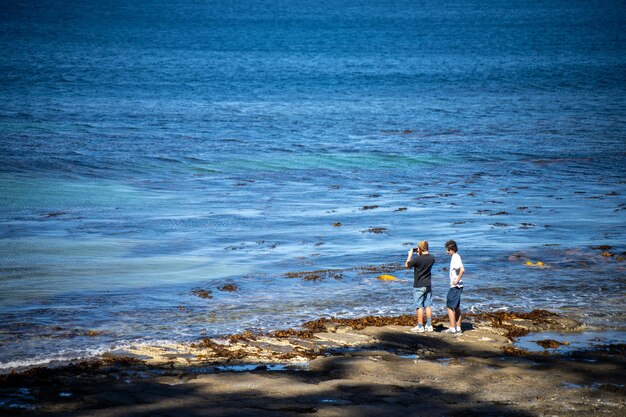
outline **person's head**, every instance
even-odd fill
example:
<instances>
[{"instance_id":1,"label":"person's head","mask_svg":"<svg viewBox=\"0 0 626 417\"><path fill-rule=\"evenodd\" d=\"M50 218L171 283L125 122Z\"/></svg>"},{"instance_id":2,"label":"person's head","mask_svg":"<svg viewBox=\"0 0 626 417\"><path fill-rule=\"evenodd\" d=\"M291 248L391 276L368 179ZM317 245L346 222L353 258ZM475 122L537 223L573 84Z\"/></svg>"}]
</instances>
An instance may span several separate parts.
<instances>
[{"instance_id":1,"label":"person's head","mask_svg":"<svg viewBox=\"0 0 626 417\"><path fill-rule=\"evenodd\" d=\"M446 242L445 247L448 254L453 254L457 252L458 250L458 248L456 242L453 240L448 240L450 241Z\"/></svg>"},{"instance_id":2,"label":"person's head","mask_svg":"<svg viewBox=\"0 0 626 417\"><path fill-rule=\"evenodd\" d=\"M427 252L429 247L428 244L428 242L424 240L425 241L420 241L418 244L418 248L420 252Z\"/></svg>"}]
</instances>

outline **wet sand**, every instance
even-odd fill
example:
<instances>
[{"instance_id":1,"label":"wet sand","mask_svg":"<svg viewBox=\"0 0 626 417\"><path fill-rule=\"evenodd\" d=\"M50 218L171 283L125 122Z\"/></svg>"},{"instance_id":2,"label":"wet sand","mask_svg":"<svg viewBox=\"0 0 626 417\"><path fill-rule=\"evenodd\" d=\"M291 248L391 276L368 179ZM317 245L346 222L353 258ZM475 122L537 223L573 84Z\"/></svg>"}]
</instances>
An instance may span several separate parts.
<instances>
[{"instance_id":1,"label":"wet sand","mask_svg":"<svg viewBox=\"0 0 626 417\"><path fill-rule=\"evenodd\" d=\"M511 338L531 332L551 330L578 332L585 330L580 323L543 311L508 314L503 313L468 316L462 336L443 334L446 324L443 319L435 320L435 332L414 334L409 331L415 323L414 316L372 317L346 320L322 319L307 323L299 330L288 329L268 335L240 334L225 340L204 339L193 345L139 346L124 352L114 352L98 360L50 368L37 368L0 377L3 414L45 416L318 416L580 416L622 416L626 414L626 345L612 345L558 355L550 346L558 346L559 341L545 341L546 352L533 353L515 348Z\"/></svg>"}]
</instances>

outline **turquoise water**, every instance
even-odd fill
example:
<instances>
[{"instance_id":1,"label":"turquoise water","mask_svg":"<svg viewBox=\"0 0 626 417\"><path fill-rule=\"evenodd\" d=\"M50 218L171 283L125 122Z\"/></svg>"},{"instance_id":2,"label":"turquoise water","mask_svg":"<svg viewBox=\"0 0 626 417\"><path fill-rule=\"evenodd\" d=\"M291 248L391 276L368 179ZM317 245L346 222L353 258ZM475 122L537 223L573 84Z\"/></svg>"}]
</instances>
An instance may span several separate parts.
<instances>
[{"instance_id":1,"label":"turquoise water","mask_svg":"<svg viewBox=\"0 0 626 417\"><path fill-rule=\"evenodd\" d=\"M323 315L403 314L410 312L411 273L397 269L398 282L381 282L361 267L401 264L410 245L427 238L435 256L435 310L442 314L448 261L442 244L456 238L468 271L464 307L474 311L547 308L609 330L623 328L626 184L625 117L626 75L625 12L620 2L528 2L511 6L495 2L331 2L313 3L289 1L263 2L159 1L123 2L4 2L0 16L0 248L0 368L89 355L135 343L186 340L250 330L261 331L292 326ZM288 272L340 269L343 277L312 282L284 277ZM192 295L196 287L213 291L211 300ZM610 245L613 256L603 257L599 245ZM231 282L239 287L233 293L218 290ZM546 267L525 266L541 260Z\"/></svg>"}]
</instances>

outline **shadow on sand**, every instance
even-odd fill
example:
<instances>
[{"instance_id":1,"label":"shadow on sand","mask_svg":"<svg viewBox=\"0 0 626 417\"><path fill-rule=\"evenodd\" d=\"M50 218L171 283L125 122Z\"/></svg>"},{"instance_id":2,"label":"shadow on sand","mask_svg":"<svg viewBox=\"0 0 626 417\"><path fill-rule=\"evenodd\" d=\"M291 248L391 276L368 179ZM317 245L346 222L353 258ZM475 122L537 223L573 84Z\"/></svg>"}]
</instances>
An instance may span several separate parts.
<instances>
[{"instance_id":1,"label":"shadow on sand","mask_svg":"<svg viewBox=\"0 0 626 417\"><path fill-rule=\"evenodd\" d=\"M480 362L481 369L505 370L507 375L514 375L516 371L529 372L537 378L549 378L554 374L565 375L578 384L593 384L599 381L623 382L624 356L606 353L588 352L566 357L539 355L509 357L451 342L444 339L391 331L377 333L377 342L349 351L338 350L311 362L309 368L297 371L271 371L264 368L243 372L215 372L215 367L173 368L148 366L137 362L121 362L98 366L71 366L50 370L36 370L3 378L0 385L5 398L12 392L27 392L32 398L29 404L35 408L23 409L6 407L3 411L7 415L123 417L164 416L289 416L303 415L363 417L372 416L508 416L524 417L536 415L520 408L517 402L503 398L487 401L482 394L495 389L506 390L507 379L494 386L494 378L482 379L471 373L460 373L457 378L470 388L456 391L431 371L438 360L447 358L458 361ZM410 360L407 355L422 349L435 353L427 360ZM449 366L447 377L454 377L456 370Z\"/></svg>"}]
</instances>

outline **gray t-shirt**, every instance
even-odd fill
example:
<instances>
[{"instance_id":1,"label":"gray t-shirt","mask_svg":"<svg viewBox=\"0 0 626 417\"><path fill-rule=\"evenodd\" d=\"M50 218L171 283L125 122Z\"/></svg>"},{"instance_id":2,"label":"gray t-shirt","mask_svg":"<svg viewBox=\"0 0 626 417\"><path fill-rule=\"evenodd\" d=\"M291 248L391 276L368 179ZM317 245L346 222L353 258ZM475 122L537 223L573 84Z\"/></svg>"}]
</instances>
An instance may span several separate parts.
<instances>
[{"instance_id":1,"label":"gray t-shirt","mask_svg":"<svg viewBox=\"0 0 626 417\"><path fill-rule=\"evenodd\" d=\"M429 253L425 255L414 255L412 259L408 262L408 266L414 268L414 288L423 287L427 287L431 286L431 271L432 267L435 262L434 256Z\"/></svg>"}]
</instances>

